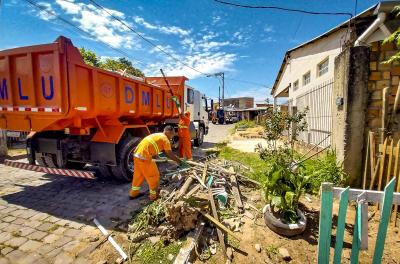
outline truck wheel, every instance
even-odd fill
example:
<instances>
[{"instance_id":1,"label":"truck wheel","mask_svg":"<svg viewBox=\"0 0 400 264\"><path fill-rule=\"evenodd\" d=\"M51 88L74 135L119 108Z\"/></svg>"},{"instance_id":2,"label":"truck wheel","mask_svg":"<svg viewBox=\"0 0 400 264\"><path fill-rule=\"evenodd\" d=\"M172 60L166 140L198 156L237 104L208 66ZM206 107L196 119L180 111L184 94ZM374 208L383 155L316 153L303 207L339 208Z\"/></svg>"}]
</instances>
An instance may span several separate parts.
<instances>
[{"instance_id":1,"label":"truck wheel","mask_svg":"<svg viewBox=\"0 0 400 264\"><path fill-rule=\"evenodd\" d=\"M204 139L204 128L203 126L199 126L199 130L198 135L196 139L194 139L194 144L196 147L200 147L203 143Z\"/></svg>"},{"instance_id":2,"label":"truck wheel","mask_svg":"<svg viewBox=\"0 0 400 264\"><path fill-rule=\"evenodd\" d=\"M46 167L47 166L45 162L43 157L36 157L36 160L39 166Z\"/></svg>"},{"instance_id":3,"label":"truck wheel","mask_svg":"<svg viewBox=\"0 0 400 264\"><path fill-rule=\"evenodd\" d=\"M117 166L112 166L110 167L113 174L117 179L124 181L131 181L133 177L134 168L133 163L133 156L134 150L139 142L139 138L137 137L125 136L120 142L117 146Z\"/></svg>"}]
</instances>

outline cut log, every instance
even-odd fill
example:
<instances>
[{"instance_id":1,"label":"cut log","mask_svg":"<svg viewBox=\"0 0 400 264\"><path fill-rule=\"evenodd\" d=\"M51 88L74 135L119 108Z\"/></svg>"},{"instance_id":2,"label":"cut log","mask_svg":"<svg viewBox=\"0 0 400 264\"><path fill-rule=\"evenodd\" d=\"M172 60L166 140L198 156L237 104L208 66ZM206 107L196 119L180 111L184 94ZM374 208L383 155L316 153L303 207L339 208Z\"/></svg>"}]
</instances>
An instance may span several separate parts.
<instances>
[{"instance_id":1,"label":"cut log","mask_svg":"<svg viewBox=\"0 0 400 264\"><path fill-rule=\"evenodd\" d=\"M185 195L188 189L192 183L194 179L192 177L188 177L185 182L182 186L179 192L176 197L176 199L178 199L182 197L184 195Z\"/></svg>"}]
</instances>

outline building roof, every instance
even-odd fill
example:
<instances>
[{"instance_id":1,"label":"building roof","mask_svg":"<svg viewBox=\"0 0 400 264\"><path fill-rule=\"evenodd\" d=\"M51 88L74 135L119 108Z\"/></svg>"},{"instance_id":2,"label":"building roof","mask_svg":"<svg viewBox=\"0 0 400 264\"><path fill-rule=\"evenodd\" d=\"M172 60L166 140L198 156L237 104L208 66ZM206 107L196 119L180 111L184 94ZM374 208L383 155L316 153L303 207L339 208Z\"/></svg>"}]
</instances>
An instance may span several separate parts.
<instances>
[{"instance_id":1,"label":"building roof","mask_svg":"<svg viewBox=\"0 0 400 264\"><path fill-rule=\"evenodd\" d=\"M388 12L392 11L394 6L400 4L400 1L383 1L374 5L360 13L356 16L350 19L349 19L335 27L324 33L312 39L293 48L287 51L284 56L282 63L279 70L273 86L271 90L271 95L273 95L276 89L278 83L283 72L285 66L287 62L290 57L290 53L301 48L302 48L319 40L327 37L341 29L348 27L349 24L354 22L361 18L376 16L377 11L381 11Z\"/></svg>"}]
</instances>

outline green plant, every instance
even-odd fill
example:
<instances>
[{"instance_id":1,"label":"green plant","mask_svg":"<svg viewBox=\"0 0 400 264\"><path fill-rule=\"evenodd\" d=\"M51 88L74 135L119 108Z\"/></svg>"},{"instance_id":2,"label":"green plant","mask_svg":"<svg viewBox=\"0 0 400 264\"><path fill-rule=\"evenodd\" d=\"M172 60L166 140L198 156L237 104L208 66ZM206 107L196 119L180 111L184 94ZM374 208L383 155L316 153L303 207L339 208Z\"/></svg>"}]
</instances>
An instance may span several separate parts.
<instances>
[{"instance_id":1,"label":"green plant","mask_svg":"<svg viewBox=\"0 0 400 264\"><path fill-rule=\"evenodd\" d=\"M399 50L400 48L400 28L397 29L397 30L393 32L390 36L385 39L382 44L393 43L394 43L397 49ZM387 60L382 63L385 63L386 64L394 62L400 62L400 51L397 52L397 53L392 56ZM400 16L400 6L395 6L392 12L395 13L395 16L398 17Z\"/></svg>"},{"instance_id":2,"label":"green plant","mask_svg":"<svg viewBox=\"0 0 400 264\"><path fill-rule=\"evenodd\" d=\"M346 175L343 169L342 164L337 162L336 155L336 151L326 151L328 152L318 159L311 159L304 162L303 169L305 174L310 176L311 184L310 189L306 191L312 194L318 193L320 187L323 182L328 182L332 183L336 186L341 185L346 181Z\"/></svg>"},{"instance_id":3,"label":"green plant","mask_svg":"<svg viewBox=\"0 0 400 264\"><path fill-rule=\"evenodd\" d=\"M306 111L297 113L292 115L285 112L271 110L267 112L267 117L264 124L265 130L265 134L270 143L267 148L259 147L259 152L260 158L266 162L267 166L263 187L266 201L269 202L273 209L278 209L278 211L287 222L292 223L298 221L297 210L300 197L310 185L310 177L302 172L302 164L297 164L294 158L295 154L294 147L294 142L298 133L305 130L307 126L305 121ZM291 130L292 134L288 143L278 147L277 141L282 139L284 130Z\"/></svg>"},{"instance_id":4,"label":"green plant","mask_svg":"<svg viewBox=\"0 0 400 264\"><path fill-rule=\"evenodd\" d=\"M238 122L234 125L235 129L240 128L238 127L251 128L256 127L257 125L255 121L247 120L242 120Z\"/></svg>"}]
</instances>

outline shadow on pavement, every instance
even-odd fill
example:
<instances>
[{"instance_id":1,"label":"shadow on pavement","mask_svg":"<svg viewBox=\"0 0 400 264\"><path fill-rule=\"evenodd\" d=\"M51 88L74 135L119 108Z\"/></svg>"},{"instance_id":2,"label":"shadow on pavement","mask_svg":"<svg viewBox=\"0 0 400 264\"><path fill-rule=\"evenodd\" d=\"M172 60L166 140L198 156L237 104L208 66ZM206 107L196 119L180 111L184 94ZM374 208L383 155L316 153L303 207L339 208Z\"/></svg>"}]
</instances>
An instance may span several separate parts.
<instances>
[{"instance_id":1,"label":"shadow on pavement","mask_svg":"<svg viewBox=\"0 0 400 264\"><path fill-rule=\"evenodd\" d=\"M131 215L138 211L149 202L147 195L134 200L129 200L128 194L131 183L122 183L111 180L102 179L90 180L47 174L45 174L39 178L44 184L30 184L30 182L24 180L16 185L21 186L23 190L15 193L3 195L1 198L9 203L17 205L63 219L74 221L86 224L94 225L93 220L96 217L105 228L114 229L125 230Z\"/></svg>"}]
</instances>

